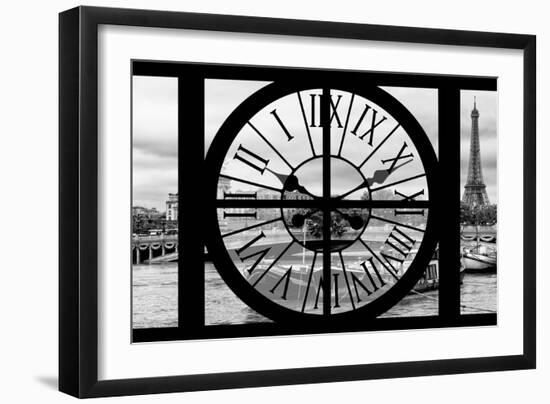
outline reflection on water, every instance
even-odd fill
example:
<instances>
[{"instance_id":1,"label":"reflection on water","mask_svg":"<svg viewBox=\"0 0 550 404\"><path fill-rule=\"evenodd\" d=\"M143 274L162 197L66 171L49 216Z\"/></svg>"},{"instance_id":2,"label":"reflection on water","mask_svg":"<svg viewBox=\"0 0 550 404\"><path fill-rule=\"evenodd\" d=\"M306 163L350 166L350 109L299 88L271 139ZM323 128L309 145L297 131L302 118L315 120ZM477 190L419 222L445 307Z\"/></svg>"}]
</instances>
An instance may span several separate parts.
<instances>
[{"instance_id":1,"label":"reflection on water","mask_svg":"<svg viewBox=\"0 0 550 404\"><path fill-rule=\"evenodd\" d=\"M133 265L133 328L173 327L177 325L177 263L155 265ZM211 263L206 263L205 268L205 318L206 324L235 324L261 322L271 321L249 308L237 298L231 290L227 287ZM461 287L461 293L462 313L496 312L497 300L497 279L496 274L466 274ZM395 306L383 315L383 317L396 317L436 315L438 311L438 291L428 291L421 294L410 294Z\"/></svg>"}]
</instances>

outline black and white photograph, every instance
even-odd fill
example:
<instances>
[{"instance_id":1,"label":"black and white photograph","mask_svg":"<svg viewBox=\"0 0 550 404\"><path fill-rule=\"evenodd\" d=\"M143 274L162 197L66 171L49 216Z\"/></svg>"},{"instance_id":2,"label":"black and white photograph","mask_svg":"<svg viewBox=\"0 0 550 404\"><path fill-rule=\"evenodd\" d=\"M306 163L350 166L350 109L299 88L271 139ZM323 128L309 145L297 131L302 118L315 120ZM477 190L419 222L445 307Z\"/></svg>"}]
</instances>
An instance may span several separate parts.
<instances>
[{"instance_id":1,"label":"black and white photograph","mask_svg":"<svg viewBox=\"0 0 550 404\"><path fill-rule=\"evenodd\" d=\"M439 101L437 88L414 86L414 79L405 86L378 85L369 75L321 72L317 80L300 81L300 73L273 68L275 80L208 78L208 65L200 79L164 76L161 69L185 69L186 65L140 61L132 78L132 326L135 331L184 327L183 310L185 273L199 274L201 282L197 309L207 339L210 327L270 323L269 333L283 334L293 325L301 325L292 331L320 330L376 329L379 320L409 318L420 327L445 325L429 322L440 317L440 273L453 271L455 288L460 288L459 301L454 302L462 314L497 314L496 250L497 242L496 197L497 91L460 91L460 160L456 178L440 176L439 150L446 137L439 133ZM178 136L189 137L204 147L204 168L200 188L186 190L185 196L202 200L198 210L178 192L178 175L198 175L178 170ZM460 187L460 234L453 235L460 245L460 253L440 262L440 236L445 227L436 216L449 196L442 193L441 181ZM177 97L187 97L186 88L200 88L203 116L178 116L183 113ZM184 235L204 237L200 263L188 263L180 238ZM185 231L178 216L189 214L200 216L198 227ZM203 128L203 134L179 127L190 119L198 122L189 128ZM482 325L496 324L496 317L484 317ZM387 322L384 328L403 328L397 323ZM261 75L269 77L271 68L261 69ZM246 72L248 68L233 66L232 70ZM147 68L155 69L155 75L146 75Z\"/></svg>"},{"instance_id":2,"label":"black and white photograph","mask_svg":"<svg viewBox=\"0 0 550 404\"><path fill-rule=\"evenodd\" d=\"M187 400L292 402L306 397L321 403L340 397L368 396L369 400L465 403L470 396L485 402L543 392L537 335L545 332L537 306L546 271L537 271L539 235L544 228L544 190L537 186L537 162L544 165L545 136L537 146L537 66L545 60L537 56L545 34L541 7L496 8L467 0L454 7L431 1L383 3L371 8L354 4L258 4L246 0L235 3L185 3L177 11L79 6L59 13L54 45L11 60L45 60L31 75L22 63L4 64L25 73L22 81L8 74L14 84L26 83L36 97L18 87L9 102L24 101L27 116L17 115L17 128L45 123L32 139L7 130L6 139L22 143L33 163L8 166L18 188L5 194L16 197L12 217L37 213L33 225L9 225L5 233L26 251L8 250L11 260L40 259L37 283L20 282L29 292L7 297L12 306L27 306L29 313L6 320L22 330L14 334L25 348L8 361L12 378L31 361L40 395L52 389L80 398L188 392ZM38 199L20 197L30 188L42 203L44 192L56 188L44 181L32 188L18 176L26 171L39 179L54 154L42 142L48 132L44 115L56 90L60 104L50 123L58 126L58 249L48 247L50 206L24 208ZM44 270L48 256L59 261L57 288ZM48 52L58 59L58 85L47 78ZM36 250L28 250L28 233L40 225ZM56 312L48 317L47 293L57 298ZM12 29L33 43L43 38ZM57 364L57 379L41 371ZM181 401L182 395L172 394L158 399ZM24 228L27 238L9 236Z\"/></svg>"},{"instance_id":3,"label":"black and white photograph","mask_svg":"<svg viewBox=\"0 0 550 404\"><path fill-rule=\"evenodd\" d=\"M461 257L464 270L461 291L461 309L463 313L472 312L497 312L497 243L498 239L497 228L497 125L497 93L464 91L461 94L461 187L463 191L461 202Z\"/></svg>"}]
</instances>

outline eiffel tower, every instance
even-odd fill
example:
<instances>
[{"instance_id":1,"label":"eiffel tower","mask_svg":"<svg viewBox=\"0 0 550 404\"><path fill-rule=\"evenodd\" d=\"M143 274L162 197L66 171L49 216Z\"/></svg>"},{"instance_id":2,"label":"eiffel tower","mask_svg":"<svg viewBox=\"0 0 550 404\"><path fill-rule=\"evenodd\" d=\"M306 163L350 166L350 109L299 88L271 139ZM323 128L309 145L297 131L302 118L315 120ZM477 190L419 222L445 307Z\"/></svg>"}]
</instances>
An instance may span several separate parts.
<instances>
[{"instance_id":1,"label":"eiffel tower","mask_svg":"<svg viewBox=\"0 0 550 404\"><path fill-rule=\"evenodd\" d=\"M480 152L479 135L479 129L478 120L480 115L476 107L476 101L474 96L474 106L471 115L472 122L470 150L469 165L467 181L462 199L462 202L467 204L470 206L481 206L489 204L489 200L483 179Z\"/></svg>"}]
</instances>

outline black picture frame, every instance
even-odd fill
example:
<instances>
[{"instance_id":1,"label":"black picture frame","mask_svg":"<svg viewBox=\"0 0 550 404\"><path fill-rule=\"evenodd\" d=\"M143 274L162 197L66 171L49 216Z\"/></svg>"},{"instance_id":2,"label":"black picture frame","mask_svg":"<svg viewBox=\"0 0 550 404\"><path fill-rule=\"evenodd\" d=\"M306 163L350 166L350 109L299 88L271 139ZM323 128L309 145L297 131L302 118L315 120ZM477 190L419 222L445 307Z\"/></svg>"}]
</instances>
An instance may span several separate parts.
<instances>
[{"instance_id":1,"label":"black picture frame","mask_svg":"<svg viewBox=\"0 0 550 404\"><path fill-rule=\"evenodd\" d=\"M225 253L224 248L216 248L210 237L219 229L216 214L214 222L206 224L204 216L215 209L208 205L216 199L219 169L215 161L226 154L219 152L217 158L212 158L213 142L203 160L204 140L202 136L186 136L187 132L204 133L202 119L187 119L179 128L179 196L188 210L196 214L179 216L179 228L197 228L204 226L209 229L206 234L181 232L178 243L185 246L186 255L179 255L178 278L186 280L178 283L178 323L167 327L141 327L132 329L132 342L178 341L197 339L235 338L267 336L323 334L327 333L455 327L492 326L497 325L497 313L460 313L460 295L459 266L452 263L459 261L460 239L460 92L473 91L497 92L497 77L434 75L315 69L211 63L132 60L132 77L154 77L177 78L182 92L181 99L198 100L205 98L202 80L215 79L237 80L282 81L287 84L295 80L298 86L314 79L319 84L337 81L342 85L346 82L351 92L361 80L376 83L377 87L396 86L430 89L438 92L438 131L447 135L438 142L438 153L441 157L434 168L434 184L443 196L432 207L433 217L437 214L434 208L445 206L440 212L446 220L435 219L439 262L457 271L442 271L439 278L438 291L438 312L431 315L374 318L368 321L355 321L348 317L339 324L333 316L324 326L309 324L301 314L290 311L290 316L297 315L290 324L288 311L279 321L211 324L205 323L205 271L192 270L211 262L218 270L233 266L231 258L223 264L216 264ZM192 116L204 117L204 104L192 102L179 104L180 116L189 116L189 111L193 110ZM249 282L236 272L236 282L244 282L235 290L241 290L240 299ZM258 103L258 98L249 100L248 105L254 109ZM203 253L205 245L209 253L208 261ZM244 303L259 313L254 304ZM196 171L203 172L204 176L193 175ZM196 201L195 195L201 195L200 202ZM224 280L225 286L232 282ZM281 87L276 83L271 87ZM213 185L210 189L205 183Z\"/></svg>"},{"instance_id":2,"label":"black picture frame","mask_svg":"<svg viewBox=\"0 0 550 404\"><path fill-rule=\"evenodd\" d=\"M219 389L329 382L536 368L536 174L535 169L536 123L536 36L526 35L431 29L223 15L86 7L78 7L59 14L59 166L60 229L59 248L59 390L80 398ZM523 181L523 354L517 355L340 366L203 374L116 380L98 380L98 104L98 28L101 24L230 32L268 34L426 44L472 46L484 48L518 49L523 51Z\"/></svg>"}]
</instances>

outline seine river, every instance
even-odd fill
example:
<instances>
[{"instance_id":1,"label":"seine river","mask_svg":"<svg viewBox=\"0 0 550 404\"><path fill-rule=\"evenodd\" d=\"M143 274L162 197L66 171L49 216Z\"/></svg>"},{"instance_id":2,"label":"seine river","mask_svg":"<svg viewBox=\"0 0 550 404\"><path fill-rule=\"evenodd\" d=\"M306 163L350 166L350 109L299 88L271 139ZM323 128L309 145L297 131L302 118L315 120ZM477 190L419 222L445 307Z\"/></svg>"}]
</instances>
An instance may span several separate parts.
<instances>
[{"instance_id":1,"label":"seine river","mask_svg":"<svg viewBox=\"0 0 550 404\"><path fill-rule=\"evenodd\" d=\"M133 265L133 316L134 328L171 327L177 325L177 262L167 264L143 265ZM212 265L207 262L205 277L206 281L205 294L205 316L206 324L231 324L270 321L243 304L224 283ZM496 312L497 296L497 274L466 274L461 287L461 301L463 313L479 313ZM438 290L415 294L411 294L406 297L389 311L385 313L383 317L396 317L433 315L437 314L438 302Z\"/></svg>"}]
</instances>

